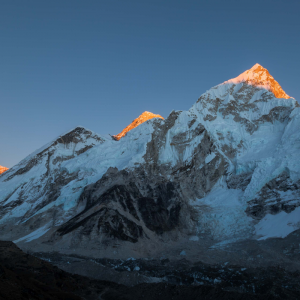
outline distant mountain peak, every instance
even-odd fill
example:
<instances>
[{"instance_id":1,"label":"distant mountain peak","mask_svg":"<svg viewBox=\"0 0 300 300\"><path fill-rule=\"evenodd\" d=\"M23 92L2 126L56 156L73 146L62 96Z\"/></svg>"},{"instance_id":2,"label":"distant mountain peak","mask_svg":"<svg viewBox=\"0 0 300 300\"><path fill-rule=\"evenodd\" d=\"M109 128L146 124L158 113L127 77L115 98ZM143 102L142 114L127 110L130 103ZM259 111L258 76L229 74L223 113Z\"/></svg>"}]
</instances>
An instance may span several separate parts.
<instances>
[{"instance_id":1,"label":"distant mountain peak","mask_svg":"<svg viewBox=\"0 0 300 300\"><path fill-rule=\"evenodd\" d=\"M242 82L246 82L251 85L266 89L271 92L273 93L276 98L283 98L287 99L291 98L290 96L286 94L278 82L272 77L267 69L260 65L261 64L256 63L251 69L247 70L235 78L229 80L225 82L224 83L224 84L228 83L232 83L237 84Z\"/></svg>"},{"instance_id":2,"label":"distant mountain peak","mask_svg":"<svg viewBox=\"0 0 300 300\"><path fill-rule=\"evenodd\" d=\"M82 141L86 138L92 137L98 141L104 141L103 139L96 134L82 126L78 126L73 129L59 136L57 140L58 143L68 144L72 142L78 143L76 142Z\"/></svg>"},{"instance_id":3,"label":"distant mountain peak","mask_svg":"<svg viewBox=\"0 0 300 300\"><path fill-rule=\"evenodd\" d=\"M0 174L1 174L8 170L8 168L1 166L0 167Z\"/></svg>"},{"instance_id":4,"label":"distant mountain peak","mask_svg":"<svg viewBox=\"0 0 300 300\"><path fill-rule=\"evenodd\" d=\"M128 132L136 127L150 119L155 118L159 118L164 119L163 117L157 114L154 114L150 112L146 111L139 116L139 117L132 121L132 123L127 126L127 127L123 129L123 131L118 134L113 136L114 139L119 140L127 134L127 132Z\"/></svg>"}]
</instances>

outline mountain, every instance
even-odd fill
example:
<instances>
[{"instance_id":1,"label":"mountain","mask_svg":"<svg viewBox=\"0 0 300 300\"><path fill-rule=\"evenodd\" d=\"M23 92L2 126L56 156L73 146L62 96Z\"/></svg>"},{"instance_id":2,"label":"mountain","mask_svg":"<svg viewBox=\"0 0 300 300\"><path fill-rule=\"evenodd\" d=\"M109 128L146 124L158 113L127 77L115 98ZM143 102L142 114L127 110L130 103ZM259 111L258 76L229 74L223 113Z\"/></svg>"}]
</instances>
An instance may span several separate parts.
<instances>
[{"instance_id":1,"label":"mountain","mask_svg":"<svg viewBox=\"0 0 300 300\"><path fill-rule=\"evenodd\" d=\"M70 174L66 170L61 167L61 165L81 155L96 145L104 143L106 139L82 127L78 127L64 134L36 151L27 157L18 164L1 175L0 193L1 191L1 208L0 213L1 219L0 224L8 225L7 221L27 218L27 216L33 217L37 212L42 213L43 209L52 211L51 207L56 205L60 201L70 209L72 208L72 198L76 196L76 188L72 188L71 196L69 191L64 191L70 182L76 180L77 176L81 171L77 170Z\"/></svg>"},{"instance_id":2,"label":"mountain","mask_svg":"<svg viewBox=\"0 0 300 300\"><path fill-rule=\"evenodd\" d=\"M202 95L189 111L172 111L166 119L155 117L142 122L133 122L119 140L107 139L81 127L68 132L37 151L0 176L0 221L1 239L14 240L19 246L29 249L67 253L73 249L78 253L99 257L151 257L188 249L190 257L199 257L199 249L204 246L205 252L227 245L235 245L241 241L260 241L254 246L268 245L267 238L287 238L300 228L300 162L298 158L300 145L300 110L298 102L288 96L265 68L257 64L249 70L235 78L213 87ZM273 252L281 247L273 245L266 253L273 260L283 254ZM290 257L283 259L285 265L292 265ZM216 252L215 259L225 257Z\"/></svg>"},{"instance_id":3,"label":"mountain","mask_svg":"<svg viewBox=\"0 0 300 300\"><path fill-rule=\"evenodd\" d=\"M132 121L132 123L122 130L122 132L118 134L113 136L116 140L120 140L123 137L131 130L135 128L146 121L154 118L158 118L165 119L159 115L157 115L147 111L144 111L139 117Z\"/></svg>"},{"instance_id":4,"label":"mountain","mask_svg":"<svg viewBox=\"0 0 300 300\"><path fill-rule=\"evenodd\" d=\"M232 83L236 84L244 82L249 84L250 85L262 88L267 90L273 93L276 98L283 98L287 99L292 98L286 94L283 90L279 84L270 74L267 69L263 68L260 64L256 64L249 70L248 70L241 74L237 77L227 81L227 82L224 83Z\"/></svg>"},{"instance_id":5,"label":"mountain","mask_svg":"<svg viewBox=\"0 0 300 300\"><path fill-rule=\"evenodd\" d=\"M6 171L8 170L8 168L1 166L0 167L0 175Z\"/></svg>"}]
</instances>

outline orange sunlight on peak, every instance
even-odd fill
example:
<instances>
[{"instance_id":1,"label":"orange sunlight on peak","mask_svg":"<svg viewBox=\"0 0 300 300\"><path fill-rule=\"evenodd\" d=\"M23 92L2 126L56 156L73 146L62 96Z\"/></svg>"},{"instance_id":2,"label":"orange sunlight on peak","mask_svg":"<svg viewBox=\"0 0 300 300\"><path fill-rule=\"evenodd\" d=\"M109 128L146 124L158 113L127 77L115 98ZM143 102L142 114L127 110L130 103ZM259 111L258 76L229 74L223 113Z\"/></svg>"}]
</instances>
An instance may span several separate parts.
<instances>
[{"instance_id":1,"label":"orange sunlight on peak","mask_svg":"<svg viewBox=\"0 0 300 300\"><path fill-rule=\"evenodd\" d=\"M259 64L255 64L252 68L244 72L237 77L224 82L224 84L228 83L232 83L237 84L243 82L244 82L250 85L256 86L260 88L264 88L273 93L276 98L282 98L287 99L292 98L288 95L287 95L277 81L272 77L267 69L263 67Z\"/></svg>"},{"instance_id":2,"label":"orange sunlight on peak","mask_svg":"<svg viewBox=\"0 0 300 300\"><path fill-rule=\"evenodd\" d=\"M139 117L132 121L132 123L125 128L124 128L122 132L118 134L113 136L113 137L115 140L119 140L123 137L131 130L150 119L155 118L159 118L164 119L163 117L157 114L154 114L150 112L146 111L139 116Z\"/></svg>"},{"instance_id":3,"label":"orange sunlight on peak","mask_svg":"<svg viewBox=\"0 0 300 300\"><path fill-rule=\"evenodd\" d=\"M8 168L1 166L0 167L0 174L1 174L8 170Z\"/></svg>"}]
</instances>

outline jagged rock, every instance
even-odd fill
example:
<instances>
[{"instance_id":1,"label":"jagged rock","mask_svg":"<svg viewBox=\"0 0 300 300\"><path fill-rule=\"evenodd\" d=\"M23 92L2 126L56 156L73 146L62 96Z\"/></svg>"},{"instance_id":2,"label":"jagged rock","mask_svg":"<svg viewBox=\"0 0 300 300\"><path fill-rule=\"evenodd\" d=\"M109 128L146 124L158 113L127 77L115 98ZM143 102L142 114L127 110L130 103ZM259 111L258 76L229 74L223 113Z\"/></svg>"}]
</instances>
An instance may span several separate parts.
<instances>
[{"instance_id":1,"label":"jagged rock","mask_svg":"<svg viewBox=\"0 0 300 300\"><path fill-rule=\"evenodd\" d=\"M289 213L293 211L296 207L300 206L300 180L294 181L291 179L288 170L285 170L279 175L265 184L253 200L249 201L248 204L247 213L256 219L261 219L268 213L273 215L277 214L282 211Z\"/></svg>"}]
</instances>

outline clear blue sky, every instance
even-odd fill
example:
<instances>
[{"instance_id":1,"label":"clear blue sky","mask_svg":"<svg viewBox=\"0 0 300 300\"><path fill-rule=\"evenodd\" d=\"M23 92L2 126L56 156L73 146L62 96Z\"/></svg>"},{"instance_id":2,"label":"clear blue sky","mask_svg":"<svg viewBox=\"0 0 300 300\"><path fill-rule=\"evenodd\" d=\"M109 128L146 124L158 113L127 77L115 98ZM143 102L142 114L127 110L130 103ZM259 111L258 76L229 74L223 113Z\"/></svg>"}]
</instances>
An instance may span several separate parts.
<instances>
[{"instance_id":1,"label":"clear blue sky","mask_svg":"<svg viewBox=\"0 0 300 300\"><path fill-rule=\"evenodd\" d=\"M238 75L258 62L267 68L288 94L300 100L300 71L300 0L266 0L236 1L228 0L186 1L110 0L53 0L49 1L31 0L13 0L0 2L0 165L11 167L33 151L62 133L78 125L88 128L100 134L117 134L135 118L145 110L167 117L171 110L188 110L202 93L215 85Z\"/></svg>"}]
</instances>

